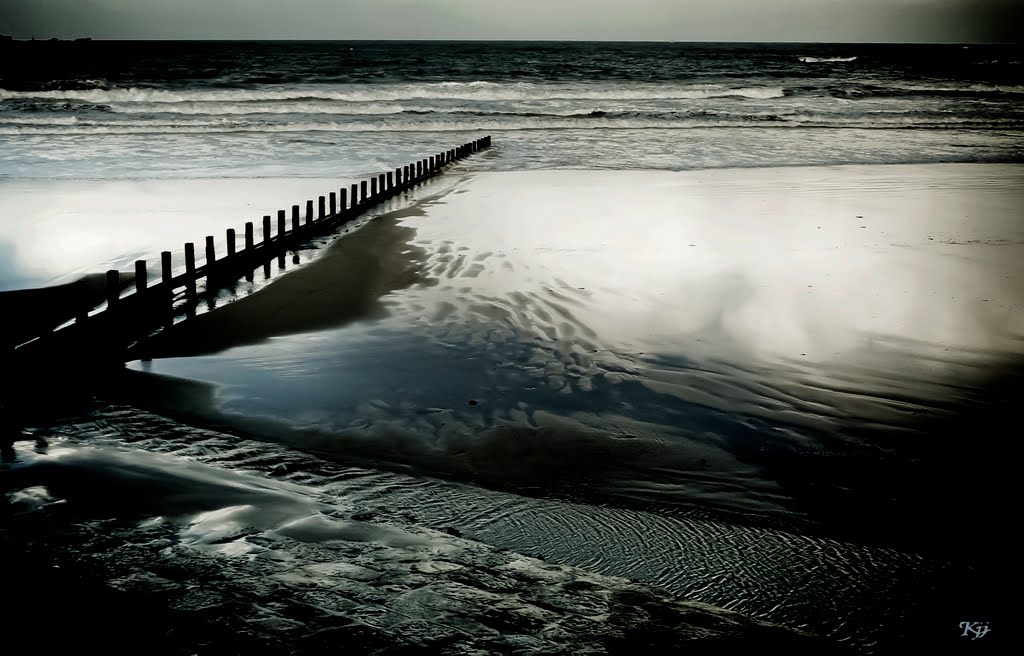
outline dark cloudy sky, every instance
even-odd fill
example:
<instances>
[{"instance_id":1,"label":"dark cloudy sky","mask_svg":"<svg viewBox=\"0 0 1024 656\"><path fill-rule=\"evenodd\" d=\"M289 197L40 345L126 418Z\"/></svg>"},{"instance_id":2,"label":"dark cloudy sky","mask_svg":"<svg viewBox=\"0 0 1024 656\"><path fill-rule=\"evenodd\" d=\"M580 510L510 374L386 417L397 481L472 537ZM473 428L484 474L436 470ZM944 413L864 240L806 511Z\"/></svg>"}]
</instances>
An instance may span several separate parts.
<instances>
[{"instance_id":1,"label":"dark cloudy sky","mask_svg":"<svg viewBox=\"0 0 1024 656\"><path fill-rule=\"evenodd\" d=\"M159 39L498 39L782 41L1018 41L1020 26L1024 21L1024 0L0 0L0 31L21 38L72 37Z\"/></svg>"}]
</instances>

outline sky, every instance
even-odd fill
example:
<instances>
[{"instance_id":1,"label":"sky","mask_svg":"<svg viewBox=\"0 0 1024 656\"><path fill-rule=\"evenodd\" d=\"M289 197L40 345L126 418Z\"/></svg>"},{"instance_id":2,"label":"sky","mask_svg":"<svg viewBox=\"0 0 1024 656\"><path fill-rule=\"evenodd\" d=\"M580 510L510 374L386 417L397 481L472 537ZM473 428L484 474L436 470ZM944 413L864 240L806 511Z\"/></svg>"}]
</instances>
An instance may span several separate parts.
<instances>
[{"instance_id":1,"label":"sky","mask_svg":"<svg viewBox=\"0 0 1024 656\"><path fill-rule=\"evenodd\" d=\"M730 41L1019 42L1024 16L1023 0L287 0L0 0L0 32L22 38L179 39L441 39Z\"/></svg>"}]
</instances>

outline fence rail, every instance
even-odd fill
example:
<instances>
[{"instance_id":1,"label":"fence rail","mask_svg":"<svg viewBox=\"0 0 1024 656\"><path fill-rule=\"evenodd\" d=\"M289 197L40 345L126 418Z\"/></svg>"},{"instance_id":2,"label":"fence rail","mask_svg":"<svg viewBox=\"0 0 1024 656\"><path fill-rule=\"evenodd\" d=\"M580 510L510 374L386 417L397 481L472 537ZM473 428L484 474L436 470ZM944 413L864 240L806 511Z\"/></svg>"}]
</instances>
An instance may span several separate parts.
<instances>
[{"instance_id":1,"label":"fence rail","mask_svg":"<svg viewBox=\"0 0 1024 656\"><path fill-rule=\"evenodd\" d=\"M450 165L491 146L491 137L487 136L395 169L318 197L314 214L314 200L306 200L304 211L299 205L277 212L276 225L271 215L263 216L260 241L256 242L256 227L253 222L246 223L241 248L234 228L226 231L226 253L216 253L214 236L205 236L203 264L197 264L195 243L184 244L185 271L175 275L170 250L160 253L160 280L150 285L148 261L136 260L134 270L134 286L125 291L121 271L107 270L105 302L99 306L75 308L73 319L48 332L13 347L15 356L30 354L49 347L88 339L90 347L123 353L129 344L170 326L175 322L180 291L184 289L185 315L192 316L199 302L198 281L206 279L206 292L227 286L247 276L250 280L255 270L314 238L333 232L336 228L386 200L418 185L441 172Z\"/></svg>"}]
</instances>

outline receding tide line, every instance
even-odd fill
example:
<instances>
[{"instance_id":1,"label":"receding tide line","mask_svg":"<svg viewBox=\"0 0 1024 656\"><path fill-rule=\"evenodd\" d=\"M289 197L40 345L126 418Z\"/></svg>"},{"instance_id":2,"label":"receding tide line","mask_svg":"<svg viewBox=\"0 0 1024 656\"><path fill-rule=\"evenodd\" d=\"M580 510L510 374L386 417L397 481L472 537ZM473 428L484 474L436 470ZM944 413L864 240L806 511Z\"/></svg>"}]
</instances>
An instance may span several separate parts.
<instances>
[{"instance_id":1,"label":"receding tide line","mask_svg":"<svg viewBox=\"0 0 1024 656\"><path fill-rule=\"evenodd\" d=\"M45 355L49 350L89 349L93 355L122 364L129 345L174 325L180 291L184 291L186 318L195 317L198 302L197 281L206 278L206 292L227 287L244 277L250 280L256 269L315 237L333 232L336 228L396 195L412 188L443 171L450 165L490 146L492 137L486 136L352 185L319 197L315 215L313 200L306 200L304 218L298 205L292 205L290 225L286 210L278 210L275 233L271 216L264 216L261 228L262 240L256 244L254 222L246 222L243 246L237 249L235 229L226 230L226 252L218 257L213 236L205 237L205 262L197 266L194 242L184 244L185 272L174 276L171 251L161 252L161 280L150 286L147 260L136 260L133 275L114 270L106 271L105 302L98 306L84 305L69 309L68 316L75 319L13 347L17 356ZM124 290L124 282L133 278L135 287Z\"/></svg>"}]
</instances>

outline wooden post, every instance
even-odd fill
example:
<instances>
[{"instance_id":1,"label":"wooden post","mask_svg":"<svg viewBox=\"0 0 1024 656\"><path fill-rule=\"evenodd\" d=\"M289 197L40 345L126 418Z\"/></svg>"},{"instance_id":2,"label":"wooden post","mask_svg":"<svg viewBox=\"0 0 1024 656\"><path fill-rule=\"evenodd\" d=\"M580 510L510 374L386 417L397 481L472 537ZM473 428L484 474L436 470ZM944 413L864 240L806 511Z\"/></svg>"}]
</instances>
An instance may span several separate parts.
<instances>
[{"instance_id":1,"label":"wooden post","mask_svg":"<svg viewBox=\"0 0 1024 656\"><path fill-rule=\"evenodd\" d=\"M402 181L403 185L408 186L410 183L410 166L406 164L403 168Z\"/></svg>"},{"instance_id":2,"label":"wooden post","mask_svg":"<svg viewBox=\"0 0 1024 656\"><path fill-rule=\"evenodd\" d=\"M318 196L318 208L319 212L318 215L317 220L323 219L326 215L326 196Z\"/></svg>"},{"instance_id":3,"label":"wooden post","mask_svg":"<svg viewBox=\"0 0 1024 656\"><path fill-rule=\"evenodd\" d=\"M422 160L416 162L416 178L418 179L422 177Z\"/></svg>"},{"instance_id":4,"label":"wooden post","mask_svg":"<svg viewBox=\"0 0 1024 656\"><path fill-rule=\"evenodd\" d=\"M169 294L172 291L170 287L173 276L172 261L172 253L169 251L163 251L161 254L161 266L162 282Z\"/></svg>"},{"instance_id":5,"label":"wooden post","mask_svg":"<svg viewBox=\"0 0 1024 656\"><path fill-rule=\"evenodd\" d=\"M428 171L433 172L435 169L435 157L431 155L428 159Z\"/></svg>"},{"instance_id":6,"label":"wooden post","mask_svg":"<svg viewBox=\"0 0 1024 656\"><path fill-rule=\"evenodd\" d=\"M359 204L358 185L353 183L350 188L351 203L352 209L356 208Z\"/></svg>"},{"instance_id":7,"label":"wooden post","mask_svg":"<svg viewBox=\"0 0 1024 656\"><path fill-rule=\"evenodd\" d=\"M245 250L248 251L247 255L251 255L251 252L254 247L254 224L251 222L247 222L245 225Z\"/></svg>"},{"instance_id":8,"label":"wooden post","mask_svg":"<svg viewBox=\"0 0 1024 656\"><path fill-rule=\"evenodd\" d=\"M383 195L385 191L385 182L386 178L385 174L382 173L377 176L378 186L378 191L380 195Z\"/></svg>"},{"instance_id":9,"label":"wooden post","mask_svg":"<svg viewBox=\"0 0 1024 656\"><path fill-rule=\"evenodd\" d=\"M107 270L105 282L106 300L109 308L113 307L118 301L120 294L120 273L116 270Z\"/></svg>"},{"instance_id":10,"label":"wooden post","mask_svg":"<svg viewBox=\"0 0 1024 656\"><path fill-rule=\"evenodd\" d=\"M394 188L394 173L389 171L386 175L386 188L390 193Z\"/></svg>"},{"instance_id":11,"label":"wooden post","mask_svg":"<svg viewBox=\"0 0 1024 656\"><path fill-rule=\"evenodd\" d=\"M146 260L140 260L135 261L135 285L136 293L139 295L143 294L148 288L148 276Z\"/></svg>"},{"instance_id":12,"label":"wooden post","mask_svg":"<svg viewBox=\"0 0 1024 656\"><path fill-rule=\"evenodd\" d=\"M365 204L368 199L368 181L364 180L360 182L361 198L361 204Z\"/></svg>"},{"instance_id":13,"label":"wooden post","mask_svg":"<svg viewBox=\"0 0 1024 656\"><path fill-rule=\"evenodd\" d=\"M402 168L396 168L394 172L395 180L395 184L396 190L401 187L402 183Z\"/></svg>"},{"instance_id":14,"label":"wooden post","mask_svg":"<svg viewBox=\"0 0 1024 656\"><path fill-rule=\"evenodd\" d=\"M376 197L378 192L377 185L377 179L378 178L374 177L370 179L370 197L372 198Z\"/></svg>"},{"instance_id":15,"label":"wooden post","mask_svg":"<svg viewBox=\"0 0 1024 656\"><path fill-rule=\"evenodd\" d=\"M206 258L207 274L211 272L213 263L216 261L214 238L213 236L205 236L205 254Z\"/></svg>"},{"instance_id":16,"label":"wooden post","mask_svg":"<svg viewBox=\"0 0 1024 656\"><path fill-rule=\"evenodd\" d=\"M271 216L266 214L263 218L262 227L262 243L266 246L271 238Z\"/></svg>"},{"instance_id":17,"label":"wooden post","mask_svg":"<svg viewBox=\"0 0 1024 656\"><path fill-rule=\"evenodd\" d=\"M173 302L174 296L171 282L173 277L172 262L172 253L164 250L161 254L161 268L162 294L165 300L164 319L164 323L169 326L173 323Z\"/></svg>"},{"instance_id":18,"label":"wooden post","mask_svg":"<svg viewBox=\"0 0 1024 656\"><path fill-rule=\"evenodd\" d=\"M313 200L307 200L306 205L306 214L305 225L310 225L313 221L314 215L313 204Z\"/></svg>"},{"instance_id":19,"label":"wooden post","mask_svg":"<svg viewBox=\"0 0 1024 656\"><path fill-rule=\"evenodd\" d=\"M338 193L339 211L344 213L347 209L347 190L344 188L340 188Z\"/></svg>"},{"instance_id":20,"label":"wooden post","mask_svg":"<svg viewBox=\"0 0 1024 656\"><path fill-rule=\"evenodd\" d=\"M300 209L299 205L292 205L292 233L298 233L300 226Z\"/></svg>"},{"instance_id":21,"label":"wooden post","mask_svg":"<svg viewBox=\"0 0 1024 656\"><path fill-rule=\"evenodd\" d=\"M195 265L195 248L194 243L185 243L185 256L186 278L187 292L190 297L194 297L197 292L196 288Z\"/></svg>"},{"instance_id":22,"label":"wooden post","mask_svg":"<svg viewBox=\"0 0 1024 656\"><path fill-rule=\"evenodd\" d=\"M330 192L329 197L329 201L330 213L331 217L337 213L337 199L336 192Z\"/></svg>"},{"instance_id":23,"label":"wooden post","mask_svg":"<svg viewBox=\"0 0 1024 656\"><path fill-rule=\"evenodd\" d=\"M236 233L234 229L227 229L226 234L226 243L227 257L231 258L235 255L236 247Z\"/></svg>"}]
</instances>

